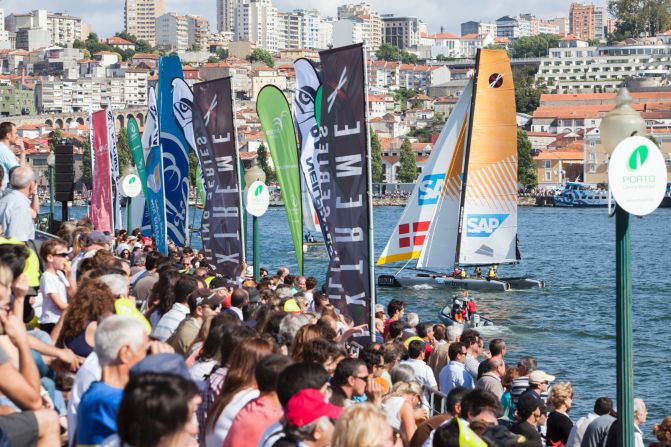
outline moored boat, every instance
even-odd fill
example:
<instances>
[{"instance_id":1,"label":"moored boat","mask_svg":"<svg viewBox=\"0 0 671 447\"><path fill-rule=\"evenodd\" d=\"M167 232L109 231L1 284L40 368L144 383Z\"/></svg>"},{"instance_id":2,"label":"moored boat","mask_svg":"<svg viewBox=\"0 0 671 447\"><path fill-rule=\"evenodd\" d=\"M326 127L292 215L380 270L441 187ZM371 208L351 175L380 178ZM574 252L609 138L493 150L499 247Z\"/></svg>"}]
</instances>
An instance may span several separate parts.
<instances>
[{"instance_id":1,"label":"moored boat","mask_svg":"<svg viewBox=\"0 0 671 447\"><path fill-rule=\"evenodd\" d=\"M558 194L554 196L554 206L559 207L606 207L608 204L608 190L600 189L594 185L577 182L567 182L563 190Z\"/></svg>"}]
</instances>

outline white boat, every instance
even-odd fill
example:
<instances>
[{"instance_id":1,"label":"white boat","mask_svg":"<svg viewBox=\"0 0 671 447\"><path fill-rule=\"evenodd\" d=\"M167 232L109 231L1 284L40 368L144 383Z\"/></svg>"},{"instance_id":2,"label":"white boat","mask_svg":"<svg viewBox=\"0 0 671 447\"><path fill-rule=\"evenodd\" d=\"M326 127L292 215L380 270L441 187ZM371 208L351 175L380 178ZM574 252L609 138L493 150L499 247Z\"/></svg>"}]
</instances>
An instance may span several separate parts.
<instances>
[{"instance_id":1,"label":"white boat","mask_svg":"<svg viewBox=\"0 0 671 447\"><path fill-rule=\"evenodd\" d=\"M416 273L409 274L410 269L403 268L394 275L379 275L378 286L389 287L415 286L419 284L476 290L506 291L516 287L543 287L542 281L513 278L511 282L501 278L456 278L446 273L455 267L499 265L517 263L519 259L517 248L517 137L513 80L509 60L504 50L478 50L475 79L467 85L443 129L413 191L404 211L377 263L379 265L402 262L415 262Z\"/></svg>"},{"instance_id":2,"label":"white boat","mask_svg":"<svg viewBox=\"0 0 671 447\"><path fill-rule=\"evenodd\" d=\"M561 207L606 207L608 204L608 191L603 189L598 189L595 185L577 182L567 182L564 188L561 192L554 196L554 206Z\"/></svg>"}]
</instances>

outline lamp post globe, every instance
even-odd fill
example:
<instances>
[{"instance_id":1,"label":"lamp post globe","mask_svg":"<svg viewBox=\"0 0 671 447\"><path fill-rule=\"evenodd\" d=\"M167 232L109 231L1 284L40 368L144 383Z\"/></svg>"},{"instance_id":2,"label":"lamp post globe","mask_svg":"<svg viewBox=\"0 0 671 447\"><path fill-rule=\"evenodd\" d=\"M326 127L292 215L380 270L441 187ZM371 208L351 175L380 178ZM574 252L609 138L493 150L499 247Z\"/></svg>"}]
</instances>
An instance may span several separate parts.
<instances>
[{"instance_id":1,"label":"lamp post globe","mask_svg":"<svg viewBox=\"0 0 671 447\"><path fill-rule=\"evenodd\" d=\"M618 144L625 139L634 135L643 136L647 133L646 124L644 120L637 111L631 107L632 98L629 92L626 88L621 88L616 97L616 104L615 108L608 112L602 121L599 129L602 143L609 156Z\"/></svg>"},{"instance_id":2,"label":"lamp post globe","mask_svg":"<svg viewBox=\"0 0 671 447\"><path fill-rule=\"evenodd\" d=\"M253 270L254 280L258 281L260 269L260 252L258 232L258 220L257 216L252 216L253 224L253 233L252 237L253 241ZM245 170L244 180L247 187L251 186L256 181L260 181L265 184L266 179L266 175L262 168L259 166L258 161L254 159L251 166Z\"/></svg>"},{"instance_id":3,"label":"lamp post globe","mask_svg":"<svg viewBox=\"0 0 671 447\"><path fill-rule=\"evenodd\" d=\"M616 382L618 413L617 446L634 447L634 424L633 387L633 312L631 274L631 253L629 229L629 213L616 204L615 212L616 223ZM607 114L600 124L600 138L609 157L620 142L631 136L645 136L647 132L645 120L630 105L632 99L626 88L622 88L616 98L616 107Z\"/></svg>"}]
</instances>

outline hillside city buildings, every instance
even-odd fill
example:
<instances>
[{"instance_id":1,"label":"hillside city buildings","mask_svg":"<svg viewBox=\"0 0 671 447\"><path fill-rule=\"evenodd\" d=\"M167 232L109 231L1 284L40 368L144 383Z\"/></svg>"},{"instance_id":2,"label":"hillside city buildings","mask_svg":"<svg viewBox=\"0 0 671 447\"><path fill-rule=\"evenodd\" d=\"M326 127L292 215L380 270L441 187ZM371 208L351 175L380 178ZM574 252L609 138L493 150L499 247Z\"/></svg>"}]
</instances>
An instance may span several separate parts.
<instances>
[{"instance_id":1,"label":"hillside city buildings","mask_svg":"<svg viewBox=\"0 0 671 447\"><path fill-rule=\"evenodd\" d=\"M36 164L46 161L49 131L60 126L68 137L83 142L87 136L87 110L112 106L117 126L124 126L131 113L143 126L150 86L156 84L159 56L175 52L181 57L187 84L230 76L235 99L239 146L243 160L253 159L264 137L254 106L260 88L270 84L280 87L291 101L297 80L292 63L299 57L319 61L319 50L362 42L367 50L368 107L370 127L379 137L386 182L395 182L400 163L400 148L407 137L420 172L427 161L442 127L474 72L474 58L480 48L510 48L517 39L544 34L558 35L558 43L524 59L511 54L513 66L533 71L533 80L542 91L539 108L528 114L518 114L518 125L527 131L533 148L540 188L557 188L566 180L581 180L594 183L606 182L607 159L597 131L602 118L613 106L614 92L625 84L631 89L635 108L640 112L671 163L671 32L610 43L606 39L616 25L603 5L571 3L563 17L540 17L530 13L513 11L500 17L475 16L461 24L458 30L431 29L424 17L391 14L365 3L344 3L326 15L313 7L279 11L271 0L213 0L217 23L210 23L205 17L189 14L188 7L167 11L164 0L124 0L124 35L98 36L110 49L88 52L82 46L92 30L83 19L62 11L0 11L0 114L16 121ZM404 60L378 60L375 53L385 43L416 57L414 64ZM249 62L248 57L256 48L270 52L272 67L261 61ZM148 42L151 48L143 54L137 38ZM407 99L398 93L403 89L410 91Z\"/></svg>"}]
</instances>

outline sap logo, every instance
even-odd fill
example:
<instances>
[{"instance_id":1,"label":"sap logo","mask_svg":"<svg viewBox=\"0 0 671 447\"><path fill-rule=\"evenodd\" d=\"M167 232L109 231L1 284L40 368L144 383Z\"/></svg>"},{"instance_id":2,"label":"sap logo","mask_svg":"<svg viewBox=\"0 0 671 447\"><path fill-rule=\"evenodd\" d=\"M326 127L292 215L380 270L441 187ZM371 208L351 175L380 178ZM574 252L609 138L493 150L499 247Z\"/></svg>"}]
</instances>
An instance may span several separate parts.
<instances>
[{"instance_id":1,"label":"sap logo","mask_svg":"<svg viewBox=\"0 0 671 447\"><path fill-rule=\"evenodd\" d=\"M418 203L420 206L425 205L433 205L437 204L439 198L445 181L445 174L432 174L424 176L418 185Z\"/></svg>"},{"instance_id":2,"label":"sap logo","mask_svg":"<svg viewBox=\"0 0 671 447\"><path fill-rule=\"evenodd\" d=\"M488 237L494 233L502 224L509 215L507 214L472 214L466 216L467 230L467 237Z\"/></svg>"}]
</instances>

